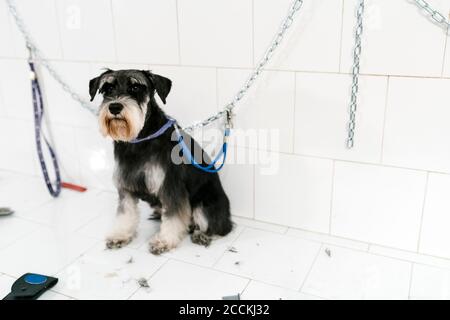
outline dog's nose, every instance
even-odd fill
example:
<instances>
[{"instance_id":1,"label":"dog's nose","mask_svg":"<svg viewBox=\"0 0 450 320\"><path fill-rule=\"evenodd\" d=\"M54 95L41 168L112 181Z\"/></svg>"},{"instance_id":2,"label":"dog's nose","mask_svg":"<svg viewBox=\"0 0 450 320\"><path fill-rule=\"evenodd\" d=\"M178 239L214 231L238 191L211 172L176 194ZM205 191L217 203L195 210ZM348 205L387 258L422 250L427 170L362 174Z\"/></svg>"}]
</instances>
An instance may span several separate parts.
<instances>
[{"instance_id":1,"label":"dog's nose","mask_svg":"<svg viewBox=\"0 0 450 320\"><path fill-rule=\"evenodd\" d=\"M119 114L122 110L123 109L123 105L119 103L111 103L109 106L109 110L111 114L115 115Z\"/></svg>"}]
</instances>

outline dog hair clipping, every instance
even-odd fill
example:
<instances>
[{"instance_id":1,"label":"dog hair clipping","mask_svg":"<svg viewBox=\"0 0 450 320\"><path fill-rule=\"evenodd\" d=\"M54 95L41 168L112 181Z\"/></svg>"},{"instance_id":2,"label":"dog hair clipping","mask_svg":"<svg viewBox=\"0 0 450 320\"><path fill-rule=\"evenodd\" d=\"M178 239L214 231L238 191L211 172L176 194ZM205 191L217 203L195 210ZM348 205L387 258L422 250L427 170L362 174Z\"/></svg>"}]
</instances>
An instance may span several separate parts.
<instances>
[{"instance_id":1,"label":"dog hair clipping","mask_svg":"<svg viewBox=\"0 0 450 320\"><path fill-rule=\"evenodd\" d=\"M0 216L7 216L12 214L15 212L11 209L6 207L0 207Z\"/></svg>"}]
</instances>

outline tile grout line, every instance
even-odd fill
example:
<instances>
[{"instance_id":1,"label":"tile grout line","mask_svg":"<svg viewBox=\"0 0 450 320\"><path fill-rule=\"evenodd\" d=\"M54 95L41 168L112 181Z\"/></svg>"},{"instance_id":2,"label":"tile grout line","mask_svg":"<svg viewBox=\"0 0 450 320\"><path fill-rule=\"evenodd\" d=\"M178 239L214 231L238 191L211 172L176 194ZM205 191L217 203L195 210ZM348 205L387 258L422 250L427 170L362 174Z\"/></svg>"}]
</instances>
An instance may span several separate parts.
<instances>
[{"instance_id":1,"label":"tile grout line","mask_svg":"<svg viewBox=\"0 0 450 320\"><path fill-rule=\"evenodd\" d=\"M344 0L341 1L342 6L341 15L341 23L340 40L339 57L339 74L342 70L342 63L343 51L342 53L343 47L343 39L344 23L345 5Z\"/></svg>"},{"instance_id":2,"label":"tile grout line","mask_svg":"<svg viewBox=\"0 0 450 320\"><path fill-rule=\"evenodd\" d=\"M169 258L169 260L175 261L181 263L187 264L192 266L216 272L243 279L250 280L256 280L254 279L243 275L217 269L203 265L196 264L190 261L181 260L181 259L173 257Z\"/></svg>"},{"instance_id":3,"label":"tile grout line","mask_svg":"<svg viewBox=\"0 0 450 320\"><path fill-rule=\"evenodd\" d=\"M270 286L285 290L294 292L321 299L329 300L327 298L314 294L300 292L294 289L289 287L285 287L277 284L272 283L262 280L255 279L251 278L249 278L249 283L243 291L243 292L247 289L251 282L258 283L259 283Z\"/></svg>"},{"instance_id":4,"label":"tile grout line","mask_svg":"<svg viewBox=\"0 0 450 320\"><path fill-rule=\"evenodd\" d=\"M312 262L310 267L300 287L297 291L298 292L306 294L309 294L307 293L302 291L313 269L320 254L321 253L324 246L323 243L321 243L318 251L315 257Z\"/></svg>"},{"instance_id":5,"label":"tile grout line","mask_svg":"<svg viewBox=\"0 0 450 320\"><path fill-rule=\"evenodd\" d=\"M445 77L444 76L444 72L446 63L447 51L448 41L449 33L449 29L448 27L445 33L444 51L442 63L441 72L441 78Z\"/></svg>"},{"instance_id":6,"label":"tile grout line","mask_svg":"<svg viewBox=\"0 0 450 320\"><path fill-rule=\"evenodd\" d=\"M410 272L409 282L408 295L408 300L411 300L411 291L413 278L414 268L414 263L411 263Z\"/></svg>"},{"instance_id":7,"label":"tile grout line","mask_svg":"<svg viewBox=\"0 0 450 320\"><path fill-rule=\"evenodd\" d=\"M186 64L160 63L156 63L140 61L115 61L85 60L50 58L52 59L47 59L51 62L71 63L98 64L129 64L134 65L145 64L154 66L169 67L179 67L202 68L212 69L216 68L228 70L239 70L252 71L253 67L227 66ZM435 79L450 80L450 76L446 77L442 77L439 75L424 75L414 74L408 75L402 74L360 73L361 76L374 77L386 77L407 78L430 79ZM322 71L317 70L297 69L286 69L269 67L263 69L264 71L275 72L290 72L319 74L330 75L351 75L351 72ZM6 56L0 56L0 60L7 60L26 61L27 58Z\"/></svg>"},{"instance_id":8,"label":"tile grout line","mask_svg":"<svg viewBox=\"0 0 450 320\"><path fill-rule=\"evenodd\" d=\"M391 84L390 80L390 76L387 77L386 90L385 102L383 120L382 131L382 135L381 146L379 163L383 165L384 155L384 146L386 131L386 123L388 108L389 101L390 85Z\"/></svg>"},{"instance_id":9,"label":"tile grout line","mask_svg":"<svg viewBox=\"0 0 450 320\"><path fill-rule=\"evenodd\" d=\"M445 257L426 254L401 249L380 244L376 244L378 246L400 252L403 252L428 258L436 259L446 261L450 261L450 259ZM316 232L308 230L295 228L291 227L286 227L286 231L279 233L281 232L272 231L265 228L259 228L254 226L248 227L241 225L243 228L247 228L259 230L276 234L285 234L290 230L298 230L314 234L321 236L327 236L327 234L321 233ZM15 217L22 220L28 221L35 224L37 228L44 227L50 227L47 225L39 222L22 216ZM339 239L350 241L360 242L360 241L354 239L339 237L340 236L330 235L332 237ZM339 246L345 248L352 249L356 248L352 246L338 245L331 242L326 242L332 245ZM308 237L290 236L292 237L304 239L310 241L321 242ZM47 205L47 204L52 201L51 199L46 202L36 207L37 208ZM380 254L383 256L391 258L395 258L407 261L414 261L412 260L407 260L399 258ZM107 192L100 189L96 189L96 193ZM36 228L32 233L39 231ZM369 247L369 253L376 254L371 252ZM268 223L271 225L275 225L277 224ZM8 247L13 244L12 243L8 245ZM18 238L14 243L19 240ZM366 243L370 246L373 245ZM249 221L253 221L250 218ZM87 222L89 223L93 221ZM364 244L364 242L360 243ZM237 238L233 242L234 242Z\"/></svg>"},{"instance_id":10,"label":"tile grout line","mask_svg":"<svg viewBox=\"0 0 450 320\"><path fill-rule=\"evenodd\" d=\"M87 249L82 252L69 262L68 263L64 265L53 274L56 275L62 272L67 268L74 263L79 259L85 254L89 251L94 248L102 242L104 241L99 241L97 240L98 241L93 241L93 243L92 245L87 247ZM95 240L96 239L90 238L93 240Z\"/></svg>"},{"instance_id":11,"label":"tile grout line","mask_svg":"<svg viewBox=\"0 0 450 320\"><path fill-rule=\"evenodd\" d=\"M426 176L425 183L423 200L422 207L421 217L419 227L419 232L417 240L417 245L416 252L419 253L422 234L424 217L426 206L426 201L428 194L429 183L430 173L427 173Z\"/></svg>"},{"instance_id":12,"label":"tile grout line","mask_svg":"<svg viewBox=\"0 0 450 320\"><path fill-rule=\"evenodd\" d=\"M300 231L314 234L321 237L330 237L335 238L331 240L339 240L343 241L354 242L355 245L370 245L370 243L360 240L350 238L346 238L341 236L314 231L310 231L305 229L296 228L292 227L288 227L289 230L297 231L296 230ZM333 243L322 240L316 240L305 237L294 235L287 235L290 237L298 238L317 242L322 243L326 243L331 245L335 245ZM341 246L344 247L348 247L346 246Z\"/></svg>"},{"instance_id":13,"label":"tile grout line","mask_svg":"<svg viewBox=\"0 0 450 320\"><path fill-rule=\"evenodd\" d=\"M404 250L398 248L385 246L384 245L361 242L368 245L370 247L367 249L362 249L357 247L353 247L347 246L341 244L337 244L322 240L306 239L308 238L303 237L289 236L292 237L299 238L305 240L321 244L359 252L368 254L389 259L413 263L420 265L429 266L433 266L438 268L450 270L450 258L436 256ZM370 251L370 248L375 245L382 248L383 248L414 255L420 256L426 258L430 258L447 262L449 265L448 267L444 267L431 263L420 262L416 260L390 255ZM341 238L345 240L356 241L351 239Z\"/></svg>"},{"instance_id":14,"label":"tile grout line","mask_svg":"<svg viewBox=\"0 0 450 320\"><path fill-rule=\"evenodd\" d=\"M218 86L219 80L219 69L217 68L215 68L215 78L216 84L215 82L216 92L216 110L218 111L220 109L219 94L219 84ZM203 128L202 129L203 131Z\"/></svg>"},{"instance_id":15,"label":"tile grout line","mask_svg":"<svg viewBox=\"0 0 450 320\"><path fill-rule=\"evenodd\" d=\"M282 228L287 230L279 231L275 231L268 229L270 228L261 227L253 225L249 225L242 223L236 223L239 225L243 227L256 230L269 232L275 234L286 234L286 233L290 227L283 225L281 225L274 223L267 222L251 218L245 217L235 216L236 218L249 220L250 222L254 222L271 225L272 226ZM313 231L309 231L307 232L311 232ZM306 231L308 230L303 230Z\"/></svg>"},{"instance_id":16,"label":"tile grout line","mask_svg":"<svg viewBox=\"0 0 450 320\"><path fill-rule=\"evenodd\" d=\"M254 164L252 164L253 177L252 176L253 187L252 194L253 198L252 200L253 202L253 206L252 219L256 220L256 176L257 166L254 162ZM255 153L257 153L256 151Z\"/></svg>"},{"instance_id":17,"label":"tile grout line","mask_svg":"<svg viewBox=\"0 0 450 320\"><path fill-rule=\"evenodd\" d=\"M384 258L403 262L412 263L419 265L438 268L441 269L450 270L450 260L445 258L426 255L424 254L419 254L414 252L410 252L406 251L408 253L409 253L421 256L433 258L443 260L447 260L448 263L449 261L449 265L448 267L444 267L435 264L418 261L411 259L396 256L388 255L371 251L366 251L356 248L344 248L346 249L356 251L361 253L365 253L371 255ZM399 249L386 247L384 248L391 249L401 251L403 251ZM332 245L335 246L337 245Z\"/></svg>"},{"instance_id":18,"label":"tile grout line","mask_svg":"<svg viewBox=\"0 0 450 320\"><path fill-rule=\"evenodd\" d=\"M337 161L333 160L332 167L331 186L330 195L331 193L330 200L330 205L328 227L328 235L332 236L332 222L333 214L332 216L333 210L333 204L335 188L335 180L336 166L336 162Z\"/></svg>"},{"instance_id":19,"label":"tile grout line","mask_svg":"<svg viewBox=\"0 0 450 320\"><path fill-rule=\"evenodd\" d=\"M232 247L235 243L240 237L248 227L244 226L243 226L242 230L241 230L234 240L230 242L229 246L223 251L219 258L218 257L210 267L211 269L216 270L215 268L219 262L225 255L228 250L228 247Z\"/></svg>"},{"instance_id":20,"label":"tile grout line","mask_svg":"<svg viewBox=\"0 0 450 320\"><path fill-rule=\"evenodd\" d=\"M298 81L296 72L294 72L294 89L293 96L294 94L293 109L293 116L292 123L293 121L292 138L292 153L295 153L296 145L296 123L297 107L298 103L297 102L297 81Z\"/></svg>"},{"instance_id":21,"label":"tile grout line","mask_svg":"<svg viewBox=\"0 0 450 320\"><path fill-rule=\"evenodd\" d=\"M253 279L249 279L246 285L242 291L241 289L240 296L242 297L244 293L247 289L252 281L253 281Z\"/></svg>"},{"instance_id":22,"label":"tile grout line","mask_svg":"<svg viewBox=\"0 0 450 320\"><path fill-rule=\"evenodd\" d=\"M251 5L252 3L252 18L251 16L252 22L252 63L253 69L255 66L255 11L255 5L254 1L256 0L252 0Z\"/></svg>"},{"instance_id":23,"label":"tile grout line","mask_svg":"<svg viewBox=\"0 0 450 320\"><path fill-rule=\"evenodd\" d=\"M53 6L55 11L56 25L58 30L56 31L58 36L58 45L60 52L62 60L66 60L63 58L65 57L61 31L62 29L62 27L60 23L59 8L59 7L56 0L54 0L54 4Z\"/></svg>"},{"instance_id":24,"label":"tile grout line","mask_svg":"<svg viewBox=\"0 0 450 320\"><path fill-rule=\"evenodd\" d=\"M77 298L63 293L55 291L54 288L53 288L48 291L55 293L59 295L61 295L73 300L81 300ZM44 300L49 300L47 299L41 299Z\"/></svg>"},{"instance_id":25,"label":"tile grout line","mask_svg":"<svg viewBox=\"0 0 450 320\"><path fill-rule=\"evenodd\" d=\"M20 237L9 242L7 242L1 245L0 248L0 252L5 250L14 245L18 242L25 238L26 238L31 234L37 233L41 227L39 226L35 226L29 233L25 234ZM17 216L16 219L18 219ZM28 220L27 222L29 222Z\"/></svg>"},{"instance_id":26,"label":"tile grout line","mask_svg":"<svg viewBox=\"0 0 450 320\"><path fill-rule=\"evenodd\" d=\"M111 21L114 32L113 33L113 39L114 49L115 61L118 61L119 57L118 55L118 51L117 46L118 48L117 34L116 29L117 31L115 17L114 11L113 0L111 0L109 1L111 16Z\"/></svg>"},{"instance_id":27,"label":"tile grout line","mask_svg":"<svg viewBox=\"0 0 450 320\"><path fill-rule=\"evenodd\" d=\"M149 277L145 278L148 281L146 282L150 282L153 277L172 259L165 257L166 259L167 260L163 262ZM141 288L139 285L138 288L125 299L123 300L128 300L134 296Z\"/></svg>"},{"instance_id":28,"label":"tile grout line","mask_svg":"<svg viewBox=\"0 0 450 320\"><path fill-rule=\"evenodd\" d=\"M182 59L181 50L181 43L180 30L179 11L179 5L178 0L175 0L176 19L177 25L177 36L178 54L178 62L180 66L181 64Z\"/></svg>"},{"instance_id":29,"label":"tile grout line","mask_svg":"<svg viewBox=\"0 0 450 320\"><path fill-rule=\"evenodd\" d=\"M445 261L446 261L450 260L444 257L430 255L409 251L405 251L397 248L381 245L379 246L398 251L403 251L406 253L415 254L419 256L428 257L437 259ZM376 254L385 257L392 258L407 261L415 261L411 259L404 259L393 256L380 254ZM303 231L314 233L319 235L321 234L316 232L305 230ZM314 240L308 239L305 237L296 237L299 238L303 238L310 241L316 241ZM259 229L268 232L272 232L270 230L264 229ZM426 265L437 265L430 263L423 263ZM294 228L288 227L290 228L286 228L286 230L292 229L296 230ZM22 217L16 217L26 220L29 220ZM273 233L277 234L281 234L278 232L273 232ZM353 239L346 239L352 241L356 241ZM341 237L332 236L339 239ZM37 223L36 221L32 220L33 223ZM102 192L101 190L97 190L97 192ZM352 247L348 249L356 249ZM370 252L371 254L375 254L376 253ZM347 249L346 245L341 247L346 247ZM252 228L254 229L258 229L259 228ZM341 238L344 239L346 238Z\"/></svg>"},{"instance_id":30,"label":"tile grout line","mask_svg":"<svg viewBox=\"0 0 450 320\"><path fill-rule=\"evenodd\" d=\"M450 258L443 257L431 255L430 254L420 253L392 247L376 244L371 244L371 248L374 246L378 246L378 247L390 250L396 251L402 253L414 255L425 258L426 259L432 259L441 260L444 262L448 263L449 265L448 267L440 267L436 265L418 262L417 261L412 259L402 258L395 256L383 254L371 251L368 252L368 253L376 255L395 259L403 261L412 262L423 265L435 266L439 268L449 269L450 270Z\"/></svg>"},{"instance_id":31,"label":"tile grout line","mask_svg":"<svg viewBox=\"0 0 450 320\"><path fill-rule=\"evenodd\" d=\"M367 161L366 162L362 161L351 160L342 158L332 158L323 156L319 156L310 154L296 153L291 153L283 151L276 151L262 148L258 148L246 146L237 146L237 147L253 151L261 151L271 153L277 153L281 155L287 155L300 157L312 159L317 159L340 162L344 162L344 163L361 165L388 168L410 171L425 173L432 173L450 175L450 171L442 171L427 169L423 169L411 167L402 167L398 165L383 163Z\"/></svg>"}]
</instances>

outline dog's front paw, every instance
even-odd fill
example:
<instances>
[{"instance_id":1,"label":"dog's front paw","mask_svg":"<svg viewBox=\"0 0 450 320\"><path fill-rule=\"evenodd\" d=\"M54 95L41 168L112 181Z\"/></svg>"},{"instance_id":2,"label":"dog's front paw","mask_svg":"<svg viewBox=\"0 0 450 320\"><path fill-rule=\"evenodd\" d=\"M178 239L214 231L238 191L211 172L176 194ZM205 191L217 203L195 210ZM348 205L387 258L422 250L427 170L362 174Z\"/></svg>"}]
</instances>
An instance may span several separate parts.
<instances>
[{"instance_id":1,"label":"dog's front paw","mask_svg":"<svg viewBox=\"0 0 450 320\"><path fill-rule=\"evenodd\" d=\"M133 237L132 235L122 234L112 234L109 236L107 236L106 241L106 247L109 249L118 249L123 247L130 243L132 241Z\"/></svg>"},{"instance_id":2,"label":"dog's front paw","mask_svg":"<svg viewBox=\"0 0 450 320\"><path fill-rule=\"evenodd\" d=\"M149 250L152 254L157 255L159 255L170 250L171 248L167 242L157 236L155 236L150 242L149 246Z\"/></svg>"}]
</instances>

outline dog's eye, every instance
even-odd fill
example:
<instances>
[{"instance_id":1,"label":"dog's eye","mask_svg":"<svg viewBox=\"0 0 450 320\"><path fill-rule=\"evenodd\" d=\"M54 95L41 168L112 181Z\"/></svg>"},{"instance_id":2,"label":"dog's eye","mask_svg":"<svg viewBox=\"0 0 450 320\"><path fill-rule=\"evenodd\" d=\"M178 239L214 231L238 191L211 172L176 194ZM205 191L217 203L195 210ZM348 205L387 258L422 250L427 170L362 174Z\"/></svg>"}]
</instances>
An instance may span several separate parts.
<instances>
[{"instance_id":1,"label":"dog's eye","mask_svg":"<svg viewBox=\"0 0 450 320\"><path fill-rule=\"evenodd\" d=\"M102 88L102 90L101 90L103 94L107 94L105 95L111 94L112 90L113 90L113 86L110 84L106 83Z\"/></svg>"},{"instance_id":2,"label":"dog's eye","mask_svg":"<svg viewBox=\"0 0 450 320\"><path fill-rule=\"evenodd\" d=\"M136 93L138 93L140 90L141 89L139 85L132 85L130 88L131 92Z\"/></svg>"}]
</instances>

